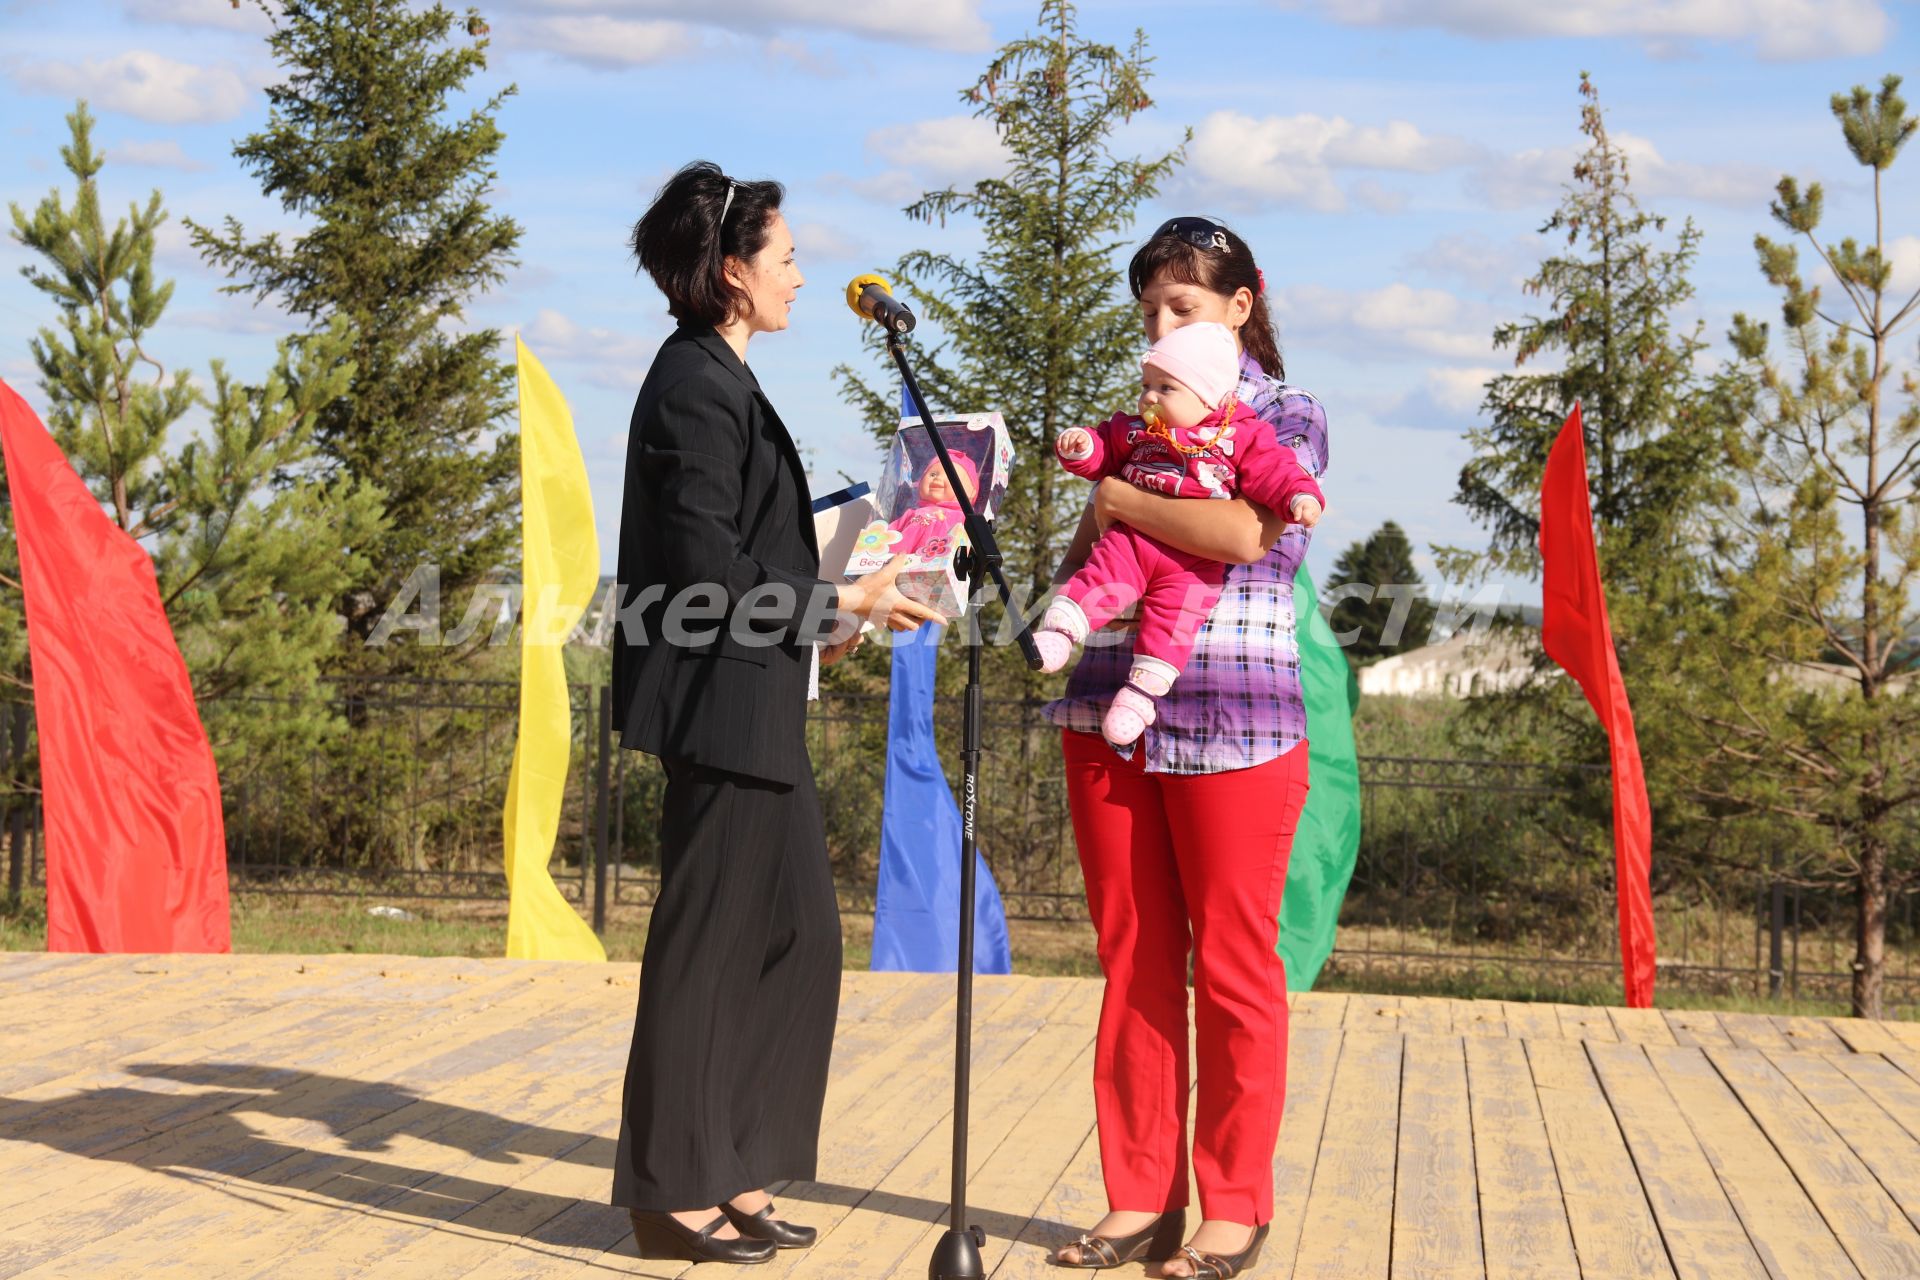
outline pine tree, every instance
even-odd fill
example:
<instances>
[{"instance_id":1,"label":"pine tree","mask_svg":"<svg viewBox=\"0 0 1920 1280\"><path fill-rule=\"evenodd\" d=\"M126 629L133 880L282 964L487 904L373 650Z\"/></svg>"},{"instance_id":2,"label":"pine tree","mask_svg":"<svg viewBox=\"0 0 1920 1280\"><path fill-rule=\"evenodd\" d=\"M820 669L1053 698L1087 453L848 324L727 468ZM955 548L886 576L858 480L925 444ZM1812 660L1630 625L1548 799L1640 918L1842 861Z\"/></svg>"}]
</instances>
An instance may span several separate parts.
<instances>
[{"instance_id":1,"label":"pine tree","mask_svg":"<svg viewBox=\"0 0 1920 1280\"><path fill-rule=\"evenodd\" d=\"M1037 21L1041 30L1004 45L963 98L994 126L1009 156L1007 171L962 190L929 191L905 211L911 219L928 223L969 216L980 223L986 244L975 261L925 250L901 258L894 279L943 340L911 357L930 403L954 411L998 409L1004 414L1019 461L996 523L1010 583L1036 601L1041 597L1079 517L1087 491L1053 462L1052 442L1060 430L1101 420L1137 398L1137 355L1143 344L1137 309L1126 292L1122 253L1136 211L1180 161L1178 151L1152 159L1115 156L1110 145L1114 130L1154 104L1145 92L1151 65L1142 31L1126 51L1084 39L1069 0L1043 0ZM888 440L899 423L898 397L888 374L877 391L844 367L838 371L847 401L862 409L879 440Z\"/></svg>"},{"instance_id":2,"label":"pine tree","mask_svg":"<svg viewBox=\"0 0 1920 1280\"><path fill-rule=\"evenodd\" d=\"M304 227L298 234L252 237L230 216L219 231L192 223L194 242L206 258L242 282L228 290L275 303L319 333L340 318L353 329L356 368L348 393L324 410L315 435L332 476L352 477L385 493L387 530L367 551L367 569L339 601L350 638L364 640L415 569L435 568L452 617L462 616L461 592L511 562L518 472L517 436L501 422L513 408L513 369L500 355L497 331L461 327L469 300L503 280L521 229L487 205L502 135L495 120L511 86L459 117L452 101L486 64L485 23L470 9L463 23L441 4L422 9L392 0L275 0L263 6L277 24L268 44L288 78L267 90L271 111L267 128L238 142L234 155ZM433 655L395 646L385 660L432 666ZM341 661L364 666L376 651L359 649Z\"/></svg>"},{"instance_id":3,"label":"pine tree","mask_svg":"<svg viewBox=\"0 0 1920 1280\"><path fill-rule=\"evenodd\" d=\"M1436 613L1414 564L1412 544L1398 524L1389 520L1365 540L1351 544L1338 560L1321 598L1335 601L1327 619L1334 636L1341 638L1350 665L1356 666L1427 644Z\"/></svg>"},{"instance_id":4,"label":"pine tree","mask_svg":"<svg viewBox=\"0 0 1920 1280\"><path fill-rule=\"evenodd\" d=\"M1919 125L1899 94L1900 77L1887 76L1876 93L1863 86L1830 100L1852 159L1871 171L1874 224L1870 241L1822 236L1823 187L1783 177L1770 211L1778 224L1812 251L1839 289L1831 302L1803 277L1795 244L1755 237L1761 272L1780 292L1787 364L1775 362L1768 325L1737 315L1731 337L1737 355L1722 378L1736 425L1733 460L1744 478L1738 501L1725 506L1718 567L1725 595L1714 636L1727 677L1702 686L1695 701L1711 799L1738 812L1756 812L1818 833L1802 874L1851 884L1857 917L1851 1000L1855 1015L1882 1017L1888 897L1920 881L1920 857L1910 838L1920 795L1920 694L1914 674L1920 556L1920 368L1896 358L1893 339L1920 314L1920 291L1902 301L1892 292L1883 177ZM1806 687L1817 662L1838 670L1844 692Z\"/></svg>"},{"instance_id":5,"label":"pine tree","mask_svg":"<svg viewBox=\"0 0 1920 1280\"><path fill-rule=\"evenodd\" d=\"M90 116L84 102L68 117L72 139L60 154L76 185L70 205L56 189L29 214L12 205L13 237L39 258L22 272L59 310L58 326L42 329L32 344L54 438L120 528L151 550L164 606L189 669L223 772L234 780L264 746L297 750L327 729L324 713L297 713L235 695L293 695L311 691L321 659L336 644L333 599L365 566L361 548L380 534L379 494L350 479L322 475L312 439L318 417L343 393L354 371L344 325L280 343L277 359L262 384L242 384L216 361L205 392L183 368L168 373L153 340L174 288L153 274L154 235L166 218L159 191L109 227L103 214ZM12 682L25 684L17 551L8 527L4 654ZM196 406L209 412L207 427L172 450L168 442Z\"/></svg>"}]
</instances>

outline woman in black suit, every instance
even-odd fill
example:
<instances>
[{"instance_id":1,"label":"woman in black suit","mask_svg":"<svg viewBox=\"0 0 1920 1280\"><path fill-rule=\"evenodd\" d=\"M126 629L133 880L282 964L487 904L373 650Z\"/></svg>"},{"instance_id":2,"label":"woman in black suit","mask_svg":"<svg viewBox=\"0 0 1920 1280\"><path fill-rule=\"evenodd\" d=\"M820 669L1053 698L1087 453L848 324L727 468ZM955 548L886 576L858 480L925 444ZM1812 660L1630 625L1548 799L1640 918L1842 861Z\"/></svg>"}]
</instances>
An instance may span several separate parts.
<instances>
[{"instance_id":1,"label":"woman in black suit","mask_svg":"<svg viewBox=\"0 0 1920 1280\"><path fill-rule=\"evenodd\" d=\"M630 1209L642 1256L737 1262L765 1262L778 1247L806 1247L815 1233L776 1218L764 1188L775 1180L812 1179L840 985L840 919L803 730L811 664L834 662L858 643L857 617L903 631L940 618L894 589L898 564L848 584L821 582L806 473L793 442L744 359L753 334L784 329L800 277L777 183L733 181L704 161L684 168L663 187L633 233L635 256L662 291L680 327L662 345L639 393L630 429L618 564L622 598L613 670L624 745L661 757L668 779L661 825L661 883L646 942L611 1200Z\"/></svg>"}]
</instances>

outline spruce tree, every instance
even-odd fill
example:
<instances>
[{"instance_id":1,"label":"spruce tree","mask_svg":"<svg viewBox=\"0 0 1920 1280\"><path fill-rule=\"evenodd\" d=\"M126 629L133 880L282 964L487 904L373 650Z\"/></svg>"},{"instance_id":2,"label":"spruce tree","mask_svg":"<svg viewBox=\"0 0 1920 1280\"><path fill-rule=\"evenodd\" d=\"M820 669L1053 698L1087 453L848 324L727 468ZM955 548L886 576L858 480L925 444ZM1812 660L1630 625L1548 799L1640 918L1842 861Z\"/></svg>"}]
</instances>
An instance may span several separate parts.
<instances>
[{"instance_id":1,"label":"spruce tree","mask_svg":"<svg viewBox=\"0 0 1920 1280\"><path fill-rule=\"evenodd\" d=\"M1688 616L1714 589L1705 552L1714 537L1713 515L1729 484L1724 418L1695 362L1705 343L1701 326L1679 327L1674 314L1694 297L1690 275L1701 236L1689 219L1668 239L1666 219L1639 206L1626 155L1611 136L1591 77L1581 73L1580 130L1587 140L1559 206L1539 229L1554 246L1524 289L1545 303L1541 312L1496 327L1494 346L1513 353L1516 368L1487 383L1482 424L1467 433L1475 454L1462 470L1455 499L1489 532L1486 549L1435 548L1442 575L1455 582L1537 578L1540 484L1550 450L1575 402L1581 402L1596 541L1616 648L1633 708L1654 816L1658 893L1709 879L1700 863L1713 845L1712 825L1702 823L1697 757L1679 746L1690 731L1682 708L1699 654ZM1564 805L1604 831L1613 797L1593 781L1610 757L1608 739L1578 690L1534 644L1534 679L1519 686L1476 693L1459 730L1504 754L1553 766L1568 798L1540 803ZM1536 373L1525 366L1537 361L1559 366ZM1514 631L1523 624L1510 616L1499 624ZM1604 883L1610 859L1595 868Z\"/></svg>"},{"instance_id":2,"label":"spruce tree","mask_svg":"<svg viewBox=\"0 0 1920 1280\"><path fill-rule=\"evenodd\" d=\"M1496 349L1512 351L1516 370L1489 381L1482 407L1487 422L1467 433L1475 454L1462 470L1455 498L1490 535L1485 552L1445 551L1441 561L1449 578L1538 573L1539 485L1551 446L1575 401L1582 403L1591 498L1608 579L1617 585L1661 572L1665 558L1696 532L1703 486L1712 478L1701 457L1714 455L1693 358L1705 347L1701 326L1677 331L1672 317L1695 293L1689 278L1701 235L1688 219L1667 248L1655 243L1667 220L1642 208L1632 192L1627 157L1609 135L1596 88L1582 72L1580 128L1589 144L1572 169L1573 184L1539 232L1563 243L1524 284L1526 292L1547 302L1546 312L1497 326L1492 338ZM1540 358L1558 359L1559 370L1533 373L1523 367Z\"/></svg>"},{"instance_id":3,"label":"spruce tree","mask_svg":"<svg viewBox=\"0 0 1920 1280\"><path fill-rule=\"evenodd\" d=\"M260 384L242 383L216 360L204 390L185 369L167 369L154 337L174 288L153 273L155 234L166 218L159 191L110 226L104 215L91 118L83 101L69 119L71 141L60 154L76 186L70 202L55 189L30 213L11 205L14 238L37 256L22 272L58 309L57 325L42 329L31 346L48 406L47 428L113 520L153 554L159 590L222 767L230 782L265 748L299 751L327 730L326 713L307 704L295 709L250 699L310 693L323 657L336 645L335 597L365 567L362 548L382 532L378 493L352 479L325 475L312 439L319 416L342 395L354 371L344 325L280 343L276 361ZM8 509L7 571L0 611L9 680L26 684L17 561ZM178 440L196 406L208 413L206 427Z\"/></svg>"},{"instance_id":4,"label":"spruce tree","mask_svg":"<svg viewBox=\"0 0 1920 1280\"><path fill-rule=\"evenodd\" d=\"M1037 31L1004 45L962 98L993 125L1010 158L1005 172L961 189L928 192L905 210L913 220L944 225L950 218L975 218L984 233L984 248L972 261L933 250L911 251L898 262L893 278L940 338L911 357L930 403L950 411L1001 410L1019 459L997 525L1010 583L1034 601L1044 594L1085 503L1086 486L1061 470L1051 453L1055 436L1068 427L1092 424L1133 403L1138 394L1137 355L1144 345L1138 311L1125 286L1124 263L1135 212L1179 162L1179 151L1148 159L1113 154L1113 131L1153 105L1145 90L1152 70L1142 31L1125 50L1084 38L1069 0L1043 0ZM877 390L840 368L845 397L863 411L879 440L888 441L899 422L897 383L888 367Z\"/></svg>"},{"instance_id":5,"label":"spruce tree","mask_svg":"<svg viewBox=\"0 0 1920 1280\"><path fill-rule=\"evenodd\" d=\"M231 216L220 230L193 224L194 242L207 259L241 282L227 288L277 305L318 333L340 318L352 328L356 368L347 394L323 410L315 435L331 476L353 478L385 493L387 525L380 539L365 548L368 567L339 600L349 638L364 640L412 572L437 570L443 603L459 618L466 589L512 561L519 442L505 422L513 407L513 368L501 358L497 330L465 328L466 307L476 295L501 282L522 231L512 219L490 212L493 164L504 137L495 120L511 86L462 114L452 104L486 63L485 24L473 9L462 19L440 3L422 9L396 0L276 0L262 5L276 23L268 45L287 77L266 91L271 108L266 129L240 140L233 154L303 227L296 234L252 236ZM398 646L382 651L356 647L341 660L356 669L377 662L432 667L434 656Z\"/></svg>"},{"instance_id":6,"label":"spruce tree","mask_svg":"<svg viewBox=\"0 0 1920 1280\"><path fill-rule=\"evenodd\" d=\"M1336 561L1330 581L1321 596L1333 602L1328 619L1331 630L1341 640L1350 664L1357 667L1382 657L1428 644L1436 611L1414 565L1412 544L1397 522L1387 521L1365 540L1351 544Z\"/></svg>"}]
</instances>

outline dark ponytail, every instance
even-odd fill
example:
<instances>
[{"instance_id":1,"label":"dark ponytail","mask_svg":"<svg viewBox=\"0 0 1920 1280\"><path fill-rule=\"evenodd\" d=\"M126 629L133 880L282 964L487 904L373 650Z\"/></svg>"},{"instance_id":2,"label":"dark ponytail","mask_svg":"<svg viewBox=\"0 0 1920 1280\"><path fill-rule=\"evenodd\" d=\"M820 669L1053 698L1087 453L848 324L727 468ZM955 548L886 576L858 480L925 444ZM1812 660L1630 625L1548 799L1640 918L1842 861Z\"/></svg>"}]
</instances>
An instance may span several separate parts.
<instances>
[{"instance_id":1,"label":"dark ponytail","mask_svg":"<svg viewBox=\"0 0 1920 1280\"><path fill-rule=\"evenodd\" d=\"M1227 248L1200 247L1177 235L1160 235L1145 242L1131 258L1128 275L1131 292L1137 300L1148 285L1159 279L1195 285L1229 299L1239 288L1246 288L1253 299L1249 315L1239 332L1244 348L1270 377L1284 380L1284 366L1261 275L1249 246L1238 235L1215 220L1208 219L1223 235Z\"/></svg>"},{"instance_id":2,"label":"dark ponytail","mask_svg":"<svg viewBox=\"0 0 1920 1280\"><path fill-rule=\"evenodd\" d=\"M719 326L732 318L753 313L749 295L725 277L724 262L729 256L747 263L760 253L768 241L768 227L783 198L784 188L776 181L732 181L712 162L695 161L684 166L660 188L649 207L633 228L630 244L638 263L667 297L669 314L683 323Z\"/></svg>"}]
</instances>

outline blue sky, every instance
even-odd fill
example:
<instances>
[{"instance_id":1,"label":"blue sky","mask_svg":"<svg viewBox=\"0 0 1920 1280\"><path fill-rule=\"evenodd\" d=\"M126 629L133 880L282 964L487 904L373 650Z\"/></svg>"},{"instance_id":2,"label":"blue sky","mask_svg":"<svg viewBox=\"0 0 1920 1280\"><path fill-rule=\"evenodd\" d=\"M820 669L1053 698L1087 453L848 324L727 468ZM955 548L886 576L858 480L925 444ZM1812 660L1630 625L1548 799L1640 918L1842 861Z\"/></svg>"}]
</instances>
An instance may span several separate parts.
<instances>
[{"instance_id":1,"label":"blue sky","mask_svg":"<svg viewBox=\"0 0 1920 1280\"><path fill-rule=\"evenodd\" d=\"M1341 547L1395 518L1421 547L1484 540L1450 500L1484 379L1505 363L1488 341L1492 326L1531 307L1519 284L1547 247L1538 232L1579 149L1577 74L1592 72L1646 204L1704 230L1695 312L1717 344L1735 310L1774 314L1750 244L1782 172L1826 183L1829 230L1871 236L1868 175L1847 156L1826 104L1831 93L1900 72L1920 102L1920 10L1891 0L1352 0L1160 4L1091 0L1079 9L1084 34L1119 44L1144 27L1155 62L1154 106L1120 136L1119 148L1151 154L1196 131L1185 168L1141 213L1141 233L1177 211L1218 214L1247 236L1267 273L1291 378L1324 400L1332 428L1331 507L1309 562L1322 579ZM473 321L523 333L568 394L592 478L605 559L610 571L631 398L668 323L660 296L633 273L622 242L653 190L681 162L708 157L737 175L783 180L807 278L788 333L757 339L749 358L811 460L818 490L876 471L878 457L830 378L836 362L862 363L856 322L839 299L845 280L918 246L967 253L976 230L914 225L899 212L919 191L984 176L1000 162L994 137L959 101L996 46L1033 26L1038 0L507 0L481 6L493 30L492 66L474 87L519 86L506 106L497 205L525 225L520 269L472 308ZM265 122L263 86L276 80L259 13L219 0L0 0L0 199L31 207L58 179L64 115L83 93L96 112L109 208L161 189L174 217L237 218L257 230L292 226L230 158L232 141ZM224 297L175 222L162 239L161 266L179 285L157 345L170 366L201 368L218 356L244 377L264 369L282 318ZM25 251L0 240L0 373L38 404L26 341L51 311L17 274ZM1920 285L1920 152L1894 166L1886 200L1901 280Z\"/></svg>"}]
</instances>

